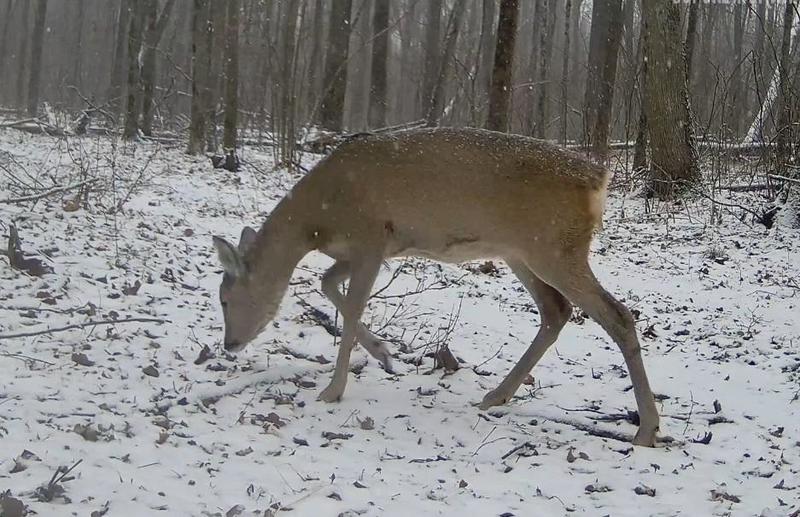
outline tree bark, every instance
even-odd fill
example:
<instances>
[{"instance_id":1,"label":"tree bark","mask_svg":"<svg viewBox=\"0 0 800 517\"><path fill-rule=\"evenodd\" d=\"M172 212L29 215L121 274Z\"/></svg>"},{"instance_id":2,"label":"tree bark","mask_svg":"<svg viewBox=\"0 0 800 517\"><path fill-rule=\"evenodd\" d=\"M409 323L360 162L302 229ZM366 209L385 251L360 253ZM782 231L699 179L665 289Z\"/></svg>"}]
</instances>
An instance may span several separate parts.
<instances>
[{"instance_id":1,"label":"tree bark","mask_svg":"<svg viewBox=\"0 0 800 517\"><path fill-rule=\"evenodd\" d=\"M643 11L645 42L645 57L647 61L646 102L647 118L652 154L650 185L652 192L662 198L670 198L699 178L687 86L680 25L679 6L670 0L643 0Z\"/></svg>"},{"instance_id":2,"label":"tree bark","mask_svg":"<svg viewBox=\"0 0 800 517\"><path fill-rule=\"evenodd\" d=\"M426 124L430 127L438 125L444 111L444 90L447 80L449 65L453 58L463 16L465 9L465 0L456 0L449 17L444 52L439 63L439 72L433 90L430 107L426 117Z\"/></svg>"},{"instance_id":3,"label":"tree bark","mask_svg":"<svg viewBox=\"0 0 800 517\"><path fill-rule=\"evenodd\" d=\"M387 63L389 51L389 18L390 0L375 0L373 16L372 39L371 84L370 91L370 100L368 117L370 127L375 128L385 127L386 123L387 93Z\"/></svg>"},{"instance_id":4,"label":"tree bark","mask_svg":"<svg viewBox=\"0 0 800 517\"><path fill-rule=\"evenodd\" d=\"M224 62L225 84L225 103L223 137L223 149L227 152L235 151L236 147L238 116L238 86L239 64L239 18L240 4L239 0L227 0L227 10L225 28L225 58Z\"/></svg>"},{"instance_id":5,"label":"tree bark","mask_svg":"<svg viewBox=\"0 0 800 517\"><path fill-rule=\"evenodd\" d=\"M276 131L279 142L279 159L290 164L294 161L295 141L295 107L296 103L295 88L294 56L296 43L296 30L298 19L298 5L294 2L287 2L285 15L281 18L283 27L280 44L280 70L282 81L280 88L281 96L278 108Z\"/></svg>"},{"instance_id":6,"label":"tree bark","mask_svg":"<svg viewBox=\"0 0 800 517\"><path fill-rule=\"evenodd\" d=\"M729 126L734 135L738 137L741 121L741 117L746 100L743 94L742 72L742 68L747 66L743 61L743 45L745 26L745 4L739 3L734 6L734 25L733 29L734 51L733 69L730 81L730 92L728 116L727 117Z\"/></svg>"},{"instance_id":7,"label":"tree bark","mask_svg":"<svg viewBox=\"0 0 800 517\"><path fill-rule=\"evenodd\" d=\"M689 7L687 26L687 32L684 46L684 50L686 63L686 72L687 84L691 93L693 63L695 52L699 2L692 2Z\"/></svg>"},{"instance_id":8,"label":"tree bark","mask_svg":"<svg viewBox=\"0 0 800 517\"><path fill-rule=\"evenodd\" d=\"M124 75L126 58L126 52L128 45L127 35L129 26L132 7L127 0L120 0L116 26L116 34L114 52L112 60L111 80L109 88L108 100L112 114L118 118L121 109L123 92Z\"/></svg>"},{"instance_id":9,"label":"tree bark","mask_svg":"<svg viewBox=\"0 0 800 517\"><path fill-rule=\"evenodd\" d=\"M325 69L324 90L320 110L320 122L323 128L333 131L341 131L343 124L343 114L347 83L347 68L351 27L350 21L352 8L352 0L339 0L332 4L329 20L329 33Z\"/></svg>"},{"instance_id":10,"label":"tree bark","mask_svg":"<svg viewBox=\"0 0 800 517\"><path fill-rule=\"evenodd\" d=\"M132 9L128 33L128 63L126 113L123 137L128 140L138 138L138 127L140 98L140 71L139 56L142 45L142 39L144 16L144 9L142 3L136 2Z\"/></svg>"},{"instance_id":11,"label":"tree bark","mask_svg":"<svg viewBox=\"0 0 800 517\"><path fill-rule=\"evenodd\" d=\"M209 86L210 56L210 46L211 40L208 36L210 29L210 19L209 0L193 0L192 11L192 84L191 117L188 151L189 154L202 154L204 147L207 128L207 113L208 98L211 94Z\"/></svg>"},{"instance_id":12,"label":"tree bark","mask_svg":"<svg viewBox=\"0 0 800 517\"><path fill-rule=\"evenodd\" d=\"M41 64L47 7L47 0L37 0L35 8L34 28L32 36L30 70L28 88L27 111L29 116L36 117L38 113L38 109L41 78Z\"/></svg>"},{"instance_id":13,"label":"tree bark","mask_svg":"<svg viewBox=\"0 0 800 517\"><path fill-rule=\"evenodd\" d=\"M511 93L511 85L519 9L519 0L501 0L493 68L491 79L491 87L489 93L489 104L487 122L487 129L504 132L508 131L509 104Z\"/></svg>"},{"instance_id":14,"label":"tree bark","mask_svg":"<svg viewBox=\"0 0 800 517\"><path fill-rule=\"evenodd\" d=\"M321 87L320 83L321 75L319 71L324 68L322 47L324 39L324 26L325 0L316 0L314 9L313 26L314 27L312 36L313 40L309 61L310 65L308 69L308 94L306 100L307 105L312 107L316 105L320 98L320 91Z\"/></svg>"}]
</instances>

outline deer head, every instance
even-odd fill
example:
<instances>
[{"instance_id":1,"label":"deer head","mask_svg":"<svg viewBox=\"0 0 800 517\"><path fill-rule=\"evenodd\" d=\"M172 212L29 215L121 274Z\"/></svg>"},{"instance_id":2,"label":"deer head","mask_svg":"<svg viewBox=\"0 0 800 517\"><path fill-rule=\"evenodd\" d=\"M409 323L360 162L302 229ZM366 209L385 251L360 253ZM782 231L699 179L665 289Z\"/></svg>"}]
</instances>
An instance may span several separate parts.
<instances>
[{"instance_id":1,"label":"deer head","mask_svg":"<svg viewBox=\"0 0 800 517\"><path fill-rule=\"evenodd\" d=\"M238 246L234 246L222 237L214 236L213 242L224 270L223 278L220 286L219 297L223 312L225 325L224 348L231 352L240 351L272 320L277 310L283 293L283 289L273 289L263 283L267 280L261 275L256 279L246 259L248 250L254 245L256 238L255 230L246 226L242 232ZM277 297L269 295L277 291Z\"/></svg>"}]
</instances>

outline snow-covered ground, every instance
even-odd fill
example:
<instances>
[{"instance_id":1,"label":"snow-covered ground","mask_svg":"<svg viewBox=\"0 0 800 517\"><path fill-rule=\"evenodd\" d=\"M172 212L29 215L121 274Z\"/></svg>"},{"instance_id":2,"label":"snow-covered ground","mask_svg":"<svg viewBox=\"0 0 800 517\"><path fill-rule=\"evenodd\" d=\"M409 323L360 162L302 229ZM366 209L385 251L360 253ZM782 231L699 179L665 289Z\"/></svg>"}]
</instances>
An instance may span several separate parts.
<instances>
[{"instance_id":1,"label":"snow-covered ground","mask_svg":"<svg viewBox=\"0 0 800 517\"><path fill-rule=\"evenodd\" d=\"M314 400L330 375L336 346L318 311L336 317L317 285L329 259L311 254L297 271L276 322L236 358L221 352L222 321L216 298L220 269L210 241L215 233L235 240L243 224L257 225L299 176L272 168L270 154L246 149L240 175L211 169L208 159L186 157L180 148L145 142L130 146L94 138L63 140L0 129L0 200L18 195L11 178L44 188L97 177L84 207L74 210L74 191L33 202L0 204L0 226L5 237L15 220L25 252L43 258L55 272L40 277L26 275L0 259L0 487L9 516L17 500L39 515L466 515L796 515L800 506L800 309L800 233L750 224L726 212L716 225L702 203L674 206L670 214L644 214L642 200L612 194L592 261L602 282L636 311L646 363L662 416L661 435L675 439L654 449L632 448L627 442L587 434L582 428L632 435L636 426L622 418L635 407L622 356L596 324L578 314L534 372L532 380L507 407L483 413L475 404L497 384L535 335L538 318L532 301L504 265L487 274L471 263L458 267L415 261L389 264L376 285L392 284L370 303L369 320L394 342L396 375L387 374L359 348L354 354L354 371L342 402L331 406ZM444 339L462 363L458 372L445 374L427 354ZM160 319L167 322L127 321L22 337L7 336L95 320ZM216 356L194 364L205 344ZM61 480L58 467L74 468Z\"/></svg>"}]
</instances>

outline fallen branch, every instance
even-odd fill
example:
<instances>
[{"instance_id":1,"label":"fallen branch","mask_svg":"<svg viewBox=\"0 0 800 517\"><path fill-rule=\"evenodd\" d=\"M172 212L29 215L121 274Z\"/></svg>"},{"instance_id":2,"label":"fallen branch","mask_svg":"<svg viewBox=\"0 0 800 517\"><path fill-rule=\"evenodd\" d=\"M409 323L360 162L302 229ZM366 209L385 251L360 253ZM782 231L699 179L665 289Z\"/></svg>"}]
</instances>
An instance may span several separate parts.
<instances>
[{"instance_id":1,"label":"fallen branch","mask_svg":"<svg viewBox=\"0 0 800 517\"><path fill-rule=\"evenodd\" d=\"M120 323L143 322L149 322L162 324L171 322L169 320L154 318L136 317L130 318L115 319L99 320L94 320L82 323L66 325L66 326L36 331L7 334L0 335L0 340L24 337L29 337L76 329L106 325L111 325Z\"/></svg>"},{"instance_id":2,"label":"fallen branch","mask_svg":"<svg viewBox=\"0 0 800 517\"><path fill-rule=\"evenodd\" d=\"M8 204L25 202L38 200L51 195L82 187L97 181L97 177L77 183L71 185L56 187L40 193L21 197L0 199L0 204Z\"/></svg>"}]
</instances>

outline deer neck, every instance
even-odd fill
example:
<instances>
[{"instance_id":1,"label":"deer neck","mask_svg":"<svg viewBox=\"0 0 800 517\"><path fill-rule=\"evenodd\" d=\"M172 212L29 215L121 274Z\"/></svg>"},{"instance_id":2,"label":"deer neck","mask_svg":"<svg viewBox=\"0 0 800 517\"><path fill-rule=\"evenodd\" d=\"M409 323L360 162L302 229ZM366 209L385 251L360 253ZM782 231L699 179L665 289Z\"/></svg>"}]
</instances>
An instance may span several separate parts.
<instances>
[{"instance_id":1,"label":"deer neck","mask_svg":"<svg viewBox=\"0 0 800 517\"><path fill-rule=\"evenodd\" d=\"M246 258L251 273L257 281L263 281L265 285L286 284L281 287L285 289L297 264L313 247L308 241L302 230L304 226L302 218L302 213L295 209L290 199L286 199L280 203L263 224L251 249Z\"/></svg>"}]
</instances>

